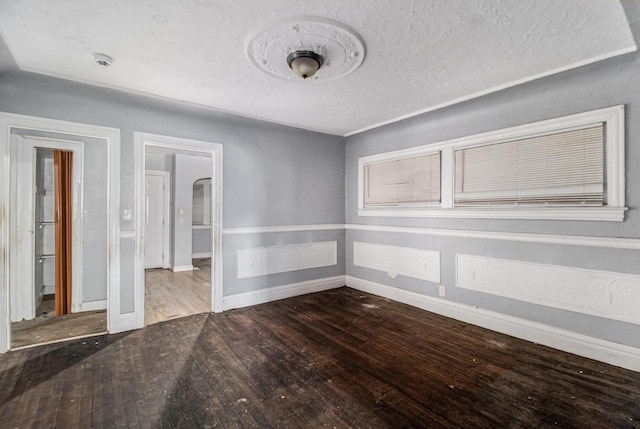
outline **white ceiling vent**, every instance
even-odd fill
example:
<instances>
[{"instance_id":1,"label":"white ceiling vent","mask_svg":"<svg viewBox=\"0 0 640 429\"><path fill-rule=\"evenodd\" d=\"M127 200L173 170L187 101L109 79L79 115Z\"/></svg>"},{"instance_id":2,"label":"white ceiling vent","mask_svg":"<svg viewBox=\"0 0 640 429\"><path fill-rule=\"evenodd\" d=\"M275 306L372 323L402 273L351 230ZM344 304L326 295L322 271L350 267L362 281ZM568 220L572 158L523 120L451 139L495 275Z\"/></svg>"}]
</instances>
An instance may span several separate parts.
<instances>
[{"instance_id":1,"label":"white ceiling vent","mask_svg":"<svg viewBox=\"0 0 640 429\"><path fill-rule=\"evenodd\" d=\"M342 77L356 70L363 62L365 55L365 44L357 33L341 23L327 19L315 17L295 17L277 21L260 29L249 36L246 46L248 57L255 66L264 72L282 79L294 81L309 80L329 80ZM291 59L297 56L314 63L313 72L308 74L298 71Z\"/></svg>"}]
</instances>

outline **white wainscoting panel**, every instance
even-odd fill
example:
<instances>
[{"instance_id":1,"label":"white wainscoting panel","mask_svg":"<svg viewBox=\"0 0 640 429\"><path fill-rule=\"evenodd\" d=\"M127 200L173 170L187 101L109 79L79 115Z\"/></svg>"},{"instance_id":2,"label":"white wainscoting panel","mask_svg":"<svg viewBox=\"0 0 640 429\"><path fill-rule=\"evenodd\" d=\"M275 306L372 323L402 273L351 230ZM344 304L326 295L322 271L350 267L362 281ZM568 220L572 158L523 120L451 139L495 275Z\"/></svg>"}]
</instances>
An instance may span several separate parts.
<instances>
[{"instance_id":1,"label":"white wainscoting panel","mask_svg":"<svg viewBox=\"0 0 640 429\"><path fill-rule=\"evenodd\" d=\"M337 241L329 241L289 245L283 245L267 247L240 249L237 253L237 278L239 279L319 267L337 265Z\"/></svg>"},{"instance_id":2,"label":"white wainscoting panel","mask_svg":"<svg viewBox=\"0 0 640 429\"><path fill-rule=\"evenodd\" d=\"M440 252L436 251L360 242L353 242L353 249L354 265L386 272L392 276L398 275L402 275L437 283L440 283Z\"/></svg>"},{"instance_id":3,"label":"white wainscoting panel","mask_svg":"<svg viewBox=\"0 0 640 429\"><path fill-rule=\"evenodd\" d=\"M603 271L590 270L552 265L547 265L458 254L456 258L457 265L456 286L463 288L523 301L632 323L640 324L640 276Z\"/></svg>"}]
</instances>

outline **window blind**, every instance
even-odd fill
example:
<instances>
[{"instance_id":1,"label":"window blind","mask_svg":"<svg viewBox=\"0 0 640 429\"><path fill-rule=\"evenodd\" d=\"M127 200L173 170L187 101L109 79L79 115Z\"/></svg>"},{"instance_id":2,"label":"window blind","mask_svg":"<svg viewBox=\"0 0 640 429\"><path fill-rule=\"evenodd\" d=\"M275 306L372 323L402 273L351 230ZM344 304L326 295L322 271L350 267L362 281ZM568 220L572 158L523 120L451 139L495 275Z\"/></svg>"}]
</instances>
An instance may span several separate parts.
<instances>
[{"instance_id":1,"label":"window blind","mask_svg":"<svg viewBox=\"0 0 640 429\"><path fill-rule=\"evenodd\" d=\"M601 206L605 204L604 139L604 122L581 129L559 132L552 134L455 150L455 181L454 206L513 205Z\"/></svg>"},{"instance_id":2,"label":"window blind","mask_svg":"<svg viewBox=\"0 0 640 429\"><path fill-rule=\"evenodd\" d=\"M365 191L364 202L365 207L380 206L401 206L422 205L440 202L440 152L430 154L370 164L364 166Z\"/></svg>"}]
</instances>

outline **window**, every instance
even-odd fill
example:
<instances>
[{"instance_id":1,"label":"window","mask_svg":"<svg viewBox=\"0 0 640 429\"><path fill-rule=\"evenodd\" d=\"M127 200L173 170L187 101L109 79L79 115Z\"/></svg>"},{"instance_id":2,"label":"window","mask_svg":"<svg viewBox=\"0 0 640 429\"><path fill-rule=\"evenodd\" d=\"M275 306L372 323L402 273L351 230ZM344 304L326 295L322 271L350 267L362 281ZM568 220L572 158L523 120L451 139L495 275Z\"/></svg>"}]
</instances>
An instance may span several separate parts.
<instances>
[{"instance_id":1,"label":"window","mask_svg":"<svg viewBox=\"0 0 640 429\"><path fill-rule=\"evenodd\" d=\"M604 177L604 125L600 123L586 128L540 136L455 150L455 183L454 206L514 205L567 206L603 206L605 202Z\"/></svg>"},{"instance_id":2,"label":"window","mask_svg":"<svg viewBox=\"0 0 640 429\"><path fill-rule=\"evenodd\" d=\"M436 204L440 204L440 152L400 159L369 164L364 167L364 184L365 188L364 207L389 206L410 206Z\"/></svg>"},{"instance_id":3,"label":"window","mask_svg":"<svg viewBox=\"0 0 640 429\"><path fill-rule=\"evenodd\" d=\"M624 214L624 106L613 107L404 150L364 157L359 159L359 215L364 216L499 218L512 219L564 219L622 221Z\"/></svg>"}]
</instances>

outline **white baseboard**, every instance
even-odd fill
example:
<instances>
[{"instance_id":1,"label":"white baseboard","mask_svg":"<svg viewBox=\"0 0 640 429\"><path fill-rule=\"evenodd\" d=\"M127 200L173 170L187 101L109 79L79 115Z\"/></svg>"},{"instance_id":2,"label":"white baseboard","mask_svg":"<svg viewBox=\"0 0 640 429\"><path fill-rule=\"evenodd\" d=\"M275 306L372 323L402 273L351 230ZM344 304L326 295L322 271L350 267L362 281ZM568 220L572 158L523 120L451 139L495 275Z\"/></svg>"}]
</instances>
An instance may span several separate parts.
<instances>
[{"instance_id":1,"label":"white baseboard","mask_svg":"<svg viewBox=\"0 0 640 429\"><path fill-rule=\"evenodd\" d=\"M202 258L208 258L212 257L212 253L210 252L201 252L199 253L193 253L192 256L193 259Z\"/></svg>"},{"instance_id":2,"label":"white baseboard","mask_svg":"<svg viewBox=\"0 0 640 429\"><path fill-rule=\"evenodd\" d=\"M99 300L95 301L83 302L81 305L81 312L90 311L103 310L107 309L107 300Z\"/></svg>"},{"instance_id":3,"label":"white baseboard","mask_svg":"<svg viewBox=\"0 0 640 429\"><path fill-rule=\"evenodd\" d=\"M254 291L231 295L223 297L223 311L266 303L272 301L313 293L345 286L345 275L320 279L263 289Z\"/></svg>"},{"instance_id":4,"label":"white baseboard","mask_svg":"<svg viewBox=\"0 0 640 429\"><path fill-rule=\"evenodd\" d=\"M531 321L486 310L463 304L451 302L444 299L431 297L346 275L346 283L348 287L381 296L451 318L560 350L599 361L636 371L640 371L640 349L604 340L583 335Z\"/></svg>"},{"instance_id":5,"label":"white baseboard","mask_svg":"<svg viewBox=\"0 0 640 429\"><path fill-rule=\"evenodd\" d=\"M55 285L43 285L42 290L44 295L50 295L55 294Z\"/></svg>"},{"instance_id":6,"label":"white baseboard","mask_svg":"<svg viewBox=\"0 0 640 429\"><path fill-rule=\"evenodd\" d=\"M189 271L193 271L193 265L184 265L180 266L174 266L171 268L173 272L180 272Z\"/></svg>"}]
</instances>

